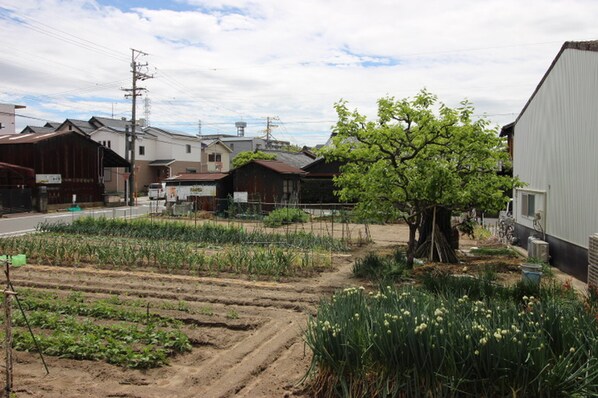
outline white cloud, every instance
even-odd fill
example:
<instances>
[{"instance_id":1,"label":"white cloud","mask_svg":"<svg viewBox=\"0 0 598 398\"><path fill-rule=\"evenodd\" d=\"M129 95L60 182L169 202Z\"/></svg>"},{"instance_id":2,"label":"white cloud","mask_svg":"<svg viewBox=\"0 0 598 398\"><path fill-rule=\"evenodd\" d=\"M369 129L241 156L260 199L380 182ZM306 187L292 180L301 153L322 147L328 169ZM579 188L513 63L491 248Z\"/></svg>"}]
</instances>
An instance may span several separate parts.
<instances>
[{"instance_id":1,"label":"white cloud","mask_svg":"<svg viewBox=\"0 0 598 398\"><path fill-rule=\"evenodd\" d=\"M278 133L301 144L324 143L335 118L333 104L341 98L349 100L351 106L374 115L376 99L387 94L400 98L413 95L425 86L452 107L465 97L477 104L477 114L487 113L497 125L512 121L529 97L565 40L593 40L597 1L527 1L497 0L419 1L375 1L189 0L183 12L168 8L169 2L160 3L162 9L140 7L123 10L91 0L5 0L0 8L1 101L27 104L26 114L58 120L65 117L87 118L96 114L110 115L113 104L117 103L118 115L128 115L121 88L130 86L130 47L143 50L154 78L143 83L152 99L151 121L195 132L200 118L206 131L234 132L234 120L243 119L251 122L247 132L257 134L265 125L265 117L278 115L282 122Z\"/></svg>"}]
</instances>

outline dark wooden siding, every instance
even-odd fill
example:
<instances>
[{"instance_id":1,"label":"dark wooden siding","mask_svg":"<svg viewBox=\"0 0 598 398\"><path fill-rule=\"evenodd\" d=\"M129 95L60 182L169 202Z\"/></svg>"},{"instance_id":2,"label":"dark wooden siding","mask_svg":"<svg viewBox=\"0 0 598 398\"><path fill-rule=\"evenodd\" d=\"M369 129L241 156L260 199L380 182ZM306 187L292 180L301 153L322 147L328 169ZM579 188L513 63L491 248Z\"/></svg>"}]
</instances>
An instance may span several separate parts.
<instances>
[{"instance_id":1,"label":"dark wooden siding","mask_svg":"<svg viewBox=\"0 0 598 398\"><path fill-rule=\"evenodd\" d=\"M233 173L233 186L235 192L248 192L248 197L250 201L258 201L268 203L276 203L281 202L284 198L284 189L283 185L285 180L289 180L296 181L298 193L300 190L300 178L298 174L281 174L255 163L251 163L247 165L237 169Z\"/></svg>"},{"instance_id":2,"label":"dark wooden siding","mask_svg":"<svg viewBox=\"0 0 598 398\"><path fill-rule=\"evenodd\" d=\"M104 188L101 179L103 172L101 152L97 144L86 138L73 133L34 143L24 143L4 144L0 145L0 158L4 162L10 163L34 169L36 174L61 174L63 183L59 185L48 185L48 204L71 203L73 194L77 195L77 203L103 201Z\"/></svg>"}]
</instances>

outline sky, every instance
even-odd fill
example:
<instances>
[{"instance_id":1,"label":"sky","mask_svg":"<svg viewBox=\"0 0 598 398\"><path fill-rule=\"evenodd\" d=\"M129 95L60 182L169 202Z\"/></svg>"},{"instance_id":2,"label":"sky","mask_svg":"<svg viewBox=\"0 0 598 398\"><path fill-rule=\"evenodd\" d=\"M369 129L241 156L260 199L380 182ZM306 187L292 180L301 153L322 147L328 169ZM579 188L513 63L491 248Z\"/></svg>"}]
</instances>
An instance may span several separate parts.
<instances>
[{"instance_id":1,"label":"sky","mask_svg":"<svg viewBox=\"0 0 598 398\"><path fill-rule=\"evenodd\" d=\"M247 122L246 136L263 136L268 116L275 119L274 137L300 146L325 143L337 119L333 104L345 99L351 107L375 119L377 99L383 97L408 98L425 88L436 95L442 103L455 108L464 98L474 103L477 117L486 117L495 128L515 120L565 41L598 40L598 1L594 0L418 0L163 0L139 1L115 0L0 0L0 102L27 106L17 111L17 129L68 118L89 120L92 116L131 118L131 102L121 88L131 88L131 48L145 52L136 58L152 78L139 83L148 91L138 100L137 117L148 116L151 125L192 134L235 133L234 122Z\"/></svg>"}]
</instances>

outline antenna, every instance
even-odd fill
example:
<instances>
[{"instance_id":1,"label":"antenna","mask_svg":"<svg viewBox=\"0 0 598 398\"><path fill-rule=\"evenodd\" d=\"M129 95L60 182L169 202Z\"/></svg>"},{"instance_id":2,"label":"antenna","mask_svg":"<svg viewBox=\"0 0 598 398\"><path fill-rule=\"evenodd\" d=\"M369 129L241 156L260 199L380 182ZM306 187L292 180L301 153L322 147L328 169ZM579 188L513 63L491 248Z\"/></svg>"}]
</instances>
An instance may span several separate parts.
<instances>
[{"instance_id":1,"label":"antenna","mask_svg":"<svg viewBox=\"0 0 598 398\"><path fill-rule=\"evenodd\" d=\"M201 136L202 134L202 123L201 119L198 119L198 136Z\"/></svg>"}]
</instances>

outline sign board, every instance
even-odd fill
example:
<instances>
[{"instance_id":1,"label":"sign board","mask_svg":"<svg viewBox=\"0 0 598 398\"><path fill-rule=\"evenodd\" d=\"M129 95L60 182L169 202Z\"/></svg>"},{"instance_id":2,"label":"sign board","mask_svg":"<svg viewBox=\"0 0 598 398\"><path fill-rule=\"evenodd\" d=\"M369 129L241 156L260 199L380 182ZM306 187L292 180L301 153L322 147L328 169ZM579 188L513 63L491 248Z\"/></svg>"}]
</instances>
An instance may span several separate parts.
<instances>
[{"instance_id":1,"label":"sign board","mask_svg":"<svg viewBox=\"0 0 598 398\"><path fill-rule=\"evenodd\" d=\"M59 174L36 174L36 184L61 184L62 182L61 175Z\"/></svg>"},{"instance_id":2,"label":"sign board","mask_svg":"<svg viewBox=\"0 0 598 398\"><path fill-rule=\"evenodd\" d=\"M167 202L176 202L177 200L177 187L175 186L167 186L166 189L166 198Z\"/></svg>"},{"instance_id":3,"label":"sign board","mask_svg":"<svg viewBox=\"0 0 598 398\"><path fill-rule=\"evenodd\" d=\"M248 201L248 192L234 192L233 201L239 203L247 203Z\"/></svg>"},{"instance_id":4,"label":"sign board","mask_svg":"<svg viewBox=\"0 0 598 398\"><path fill-rule=\"evenodd\" d=\"M182 201L187 200L189 196L208 197L216 197L216 185L194 185L190 186L167 186L167 201L170 202Z\"/></svg>"},{"instance_id":5,"label":"sign board","mask_svg":"<svg viewBox=\"0 0 598 398\"><path fill-rule=\"evenodd\" d=\"M192 186L177 186L177 194L179 200L186 200L189 196L210 197L216 196L216 185L194 185Z\"/></svg>"}]
</instances>

